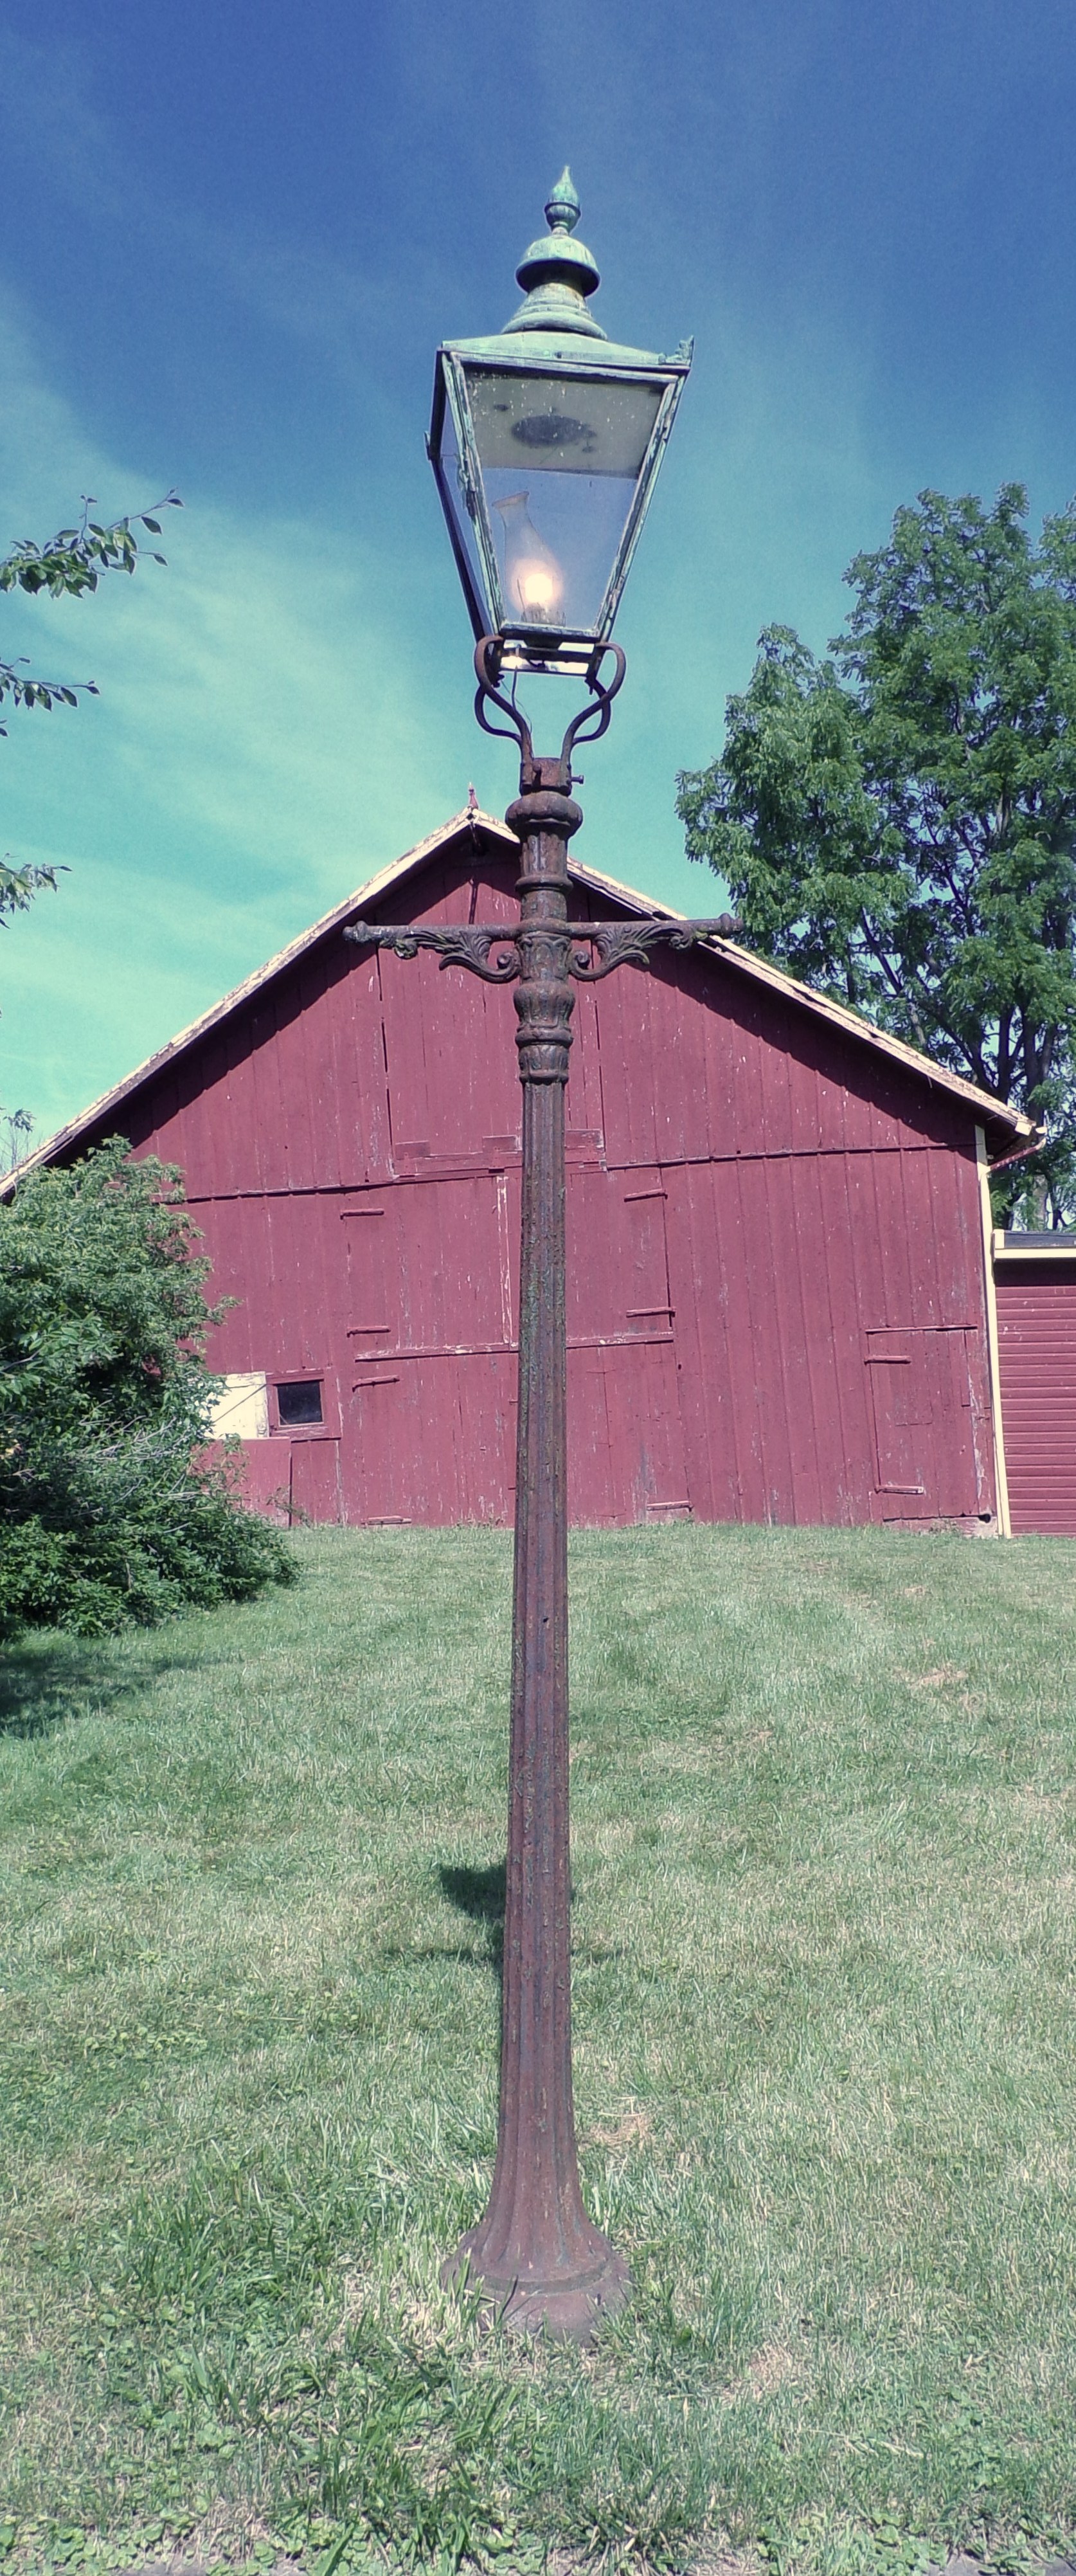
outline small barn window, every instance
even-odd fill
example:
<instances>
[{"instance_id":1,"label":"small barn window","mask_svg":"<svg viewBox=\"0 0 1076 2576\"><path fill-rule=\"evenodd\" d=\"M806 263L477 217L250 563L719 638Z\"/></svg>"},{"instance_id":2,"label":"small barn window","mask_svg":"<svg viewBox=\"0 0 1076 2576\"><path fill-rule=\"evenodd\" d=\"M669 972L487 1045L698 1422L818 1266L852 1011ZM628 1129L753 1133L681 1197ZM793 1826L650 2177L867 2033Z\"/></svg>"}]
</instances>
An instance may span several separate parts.
<instances>
[{"instance_id":1,"label":"small barn window","mask_svg":"<svg viewBox=\"0 0 1076 2576\"><path fill-rule=\"evenodd\" d=\"M279 1420L282 1427L288 1428L322 1423L323 1419L322 1398L322 1383L319 1378L278 1384L276 1389Z\"/></svg>"}]
</instances>

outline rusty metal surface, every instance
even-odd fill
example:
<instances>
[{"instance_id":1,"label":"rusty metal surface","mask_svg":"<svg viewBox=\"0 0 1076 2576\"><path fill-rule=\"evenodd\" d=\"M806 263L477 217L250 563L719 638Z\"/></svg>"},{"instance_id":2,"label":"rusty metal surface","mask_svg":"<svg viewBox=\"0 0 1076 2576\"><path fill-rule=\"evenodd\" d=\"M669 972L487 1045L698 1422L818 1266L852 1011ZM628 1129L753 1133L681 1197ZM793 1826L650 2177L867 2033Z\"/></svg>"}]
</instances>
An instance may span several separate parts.
<instances>
[{"instance_id":1,"label":"rusty metal surface","mask_svg":"<svg viewBox=\"0 0 1076 2576\"><path fill-rule=\"evenodd\" d=\"M480 2282L491 2312L510 2328L589 2341L599 2320L620 2310L631 2289L627 2265L583 2208L572 2100L568 1726L565 1105L577 977L604 975L629 958L645 961L654 939L671 936L682 948L712 926L642 921L628 940L621 925L596 929L569 921L567 845L583 818L570 794L572 750L580 736L604 732L625 664L616 647L613 684L602 687L599 654L588 677L594 702L569 724L558 759L535 758L527 721L498 690L495 646L478 646L479 713L490 698L509 719L521 748L521 790L505 819L520 841L519 922L512 934L471 924L463 934L355 924L346 936L414 958L423 946L489 980L514 982L519 1076L523 1088L517 1434L508 1833L498 2148L488 2208L445 2266L445 2278Z\"/></svg>"},{"instance_id":2,"label":"rusty metal surface","mask_svg":"<svg viewBox=\"0 0 1076 2576\"><path fill-rule=\"evenodd\" d=\"M651 950L661 942L680 952L713 937L731 938L739 926L731 914L689 921L656 917L621 923L564 922L563 929L569 945L564 971L575 980L597 982L624 963L649 964ZM343 938L360 946L388 949L402 959L413 959L422 948L437 952L442 970L452 964L463 966L487 981L505 984L520 975L519 945L526 925L514 930L499 924L440 927L376 925L358 921L344 929Z\"/></svg>"},{"instance_id":3,"label":"rusty metal surface","mask_svg":"<svg viewBox=\"0 0 1076 2576\"><path fill-rule=\"evenodd\" d=\"M498 2153L489 2205L446 2269L478 2278L507 2325L586 2340L599 2317L621 2307L630 2287L627 2267L583 2209L572 2104L568 1775L568 1654L565 1268L565 1101L574 999L571 982L566 843L583 818L564 786L564 762L542 762L537 783L508 810L522 850L515 1000L523 1106L518 1409L508 1840Z\"/></svg>"},{"instance_id":4,"label":"rusty metal surface","mask_svg":"<svg viewBox=\"0 0 1076 2576\"><path fill-rule=\"evenodd\" d=\"M572 2099L568 1743L565 1103L575 1001L572 977L591 926L569 923L567 843L583 819L570 791L572 748L593 714L602 733L625 666L617 647L613 686L601 688L598 656L590 679L595 702L569 725L558 759L535 758L527 723L497 691L491 648L478 646L479 709L489 695L509 717L521 746L521 792L505 818L520 842L519 921L512 933L471 925L461 934L356 924L347 935L413 958L426 945L485 980L514 981L519 1077L523 1089L516 1481L508 1825L498 2148L489 2205L445 2266L445 2278L480 2282L491 2314L512 2329L589 2341L600 2319L621 2309L630 2290L628 2267L583 2208Z\"/></svg>"}]
</instances>

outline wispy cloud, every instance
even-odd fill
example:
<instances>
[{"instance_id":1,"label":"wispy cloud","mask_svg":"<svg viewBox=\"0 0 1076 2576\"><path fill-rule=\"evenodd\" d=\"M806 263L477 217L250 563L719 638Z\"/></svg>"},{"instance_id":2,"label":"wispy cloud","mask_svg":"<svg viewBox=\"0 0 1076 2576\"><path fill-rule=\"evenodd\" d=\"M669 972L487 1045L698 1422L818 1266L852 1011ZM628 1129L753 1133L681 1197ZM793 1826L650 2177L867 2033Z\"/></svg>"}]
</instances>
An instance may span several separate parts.
<instances>
[{"instance_id":1,"label":"wispy cloud","mask_svg":"<svg viewBox=\"0 0 1076 2576\"><path fill-rule=\"evenodd\" d=\"M168 513L167 571L147 563L131 581L113 576L91 602L3 602L5 641L55 672L97 680L101 694L74 715L27 716L2 750L3 844L18 856L67 868L58 897L42 896L0 943L4 1020L0 1035L0 1097L30 1107L47 1128L107 1085L273 949L463 799L465 750L450 758L446 730L383 606L390 567L373 539L342 544L326 526L228 513L193 496L182 520ZM0 482L17 512L10 531L43 533L89 482L107 507L153 498L135 462L101 456L42 372L25 322L10 304L0 311Z\"/></svg>"},{"instance_id":2,"label":"wispy cloud","mask_svg":"<svg viewBox=\"0 0 1076 2576\"><path fill-rule=\"evenodd\" d=\"M147 183L125 149L122 120L98 107L99 82L91 46L68 38L42 41L13 26L0 24L0 92L19 103L18 126L8 130L8 149L16 150L23 135L39 170L44 160L53 196L79 216L132 233L145 242L147 258L161 275L174 273L178 262L211 280L214 301L224 291L273 328L317 348L323 364L370 389L367 351L378 333L387 348L386 326L398 308L398 281L385 260L346 261L312 233L307 238L293 206L287 227L276 234L210 216L201 204L178 202L164 185ZM430 245L426 265L437 273L437 245Z\"/></svg>"}]
</instances>

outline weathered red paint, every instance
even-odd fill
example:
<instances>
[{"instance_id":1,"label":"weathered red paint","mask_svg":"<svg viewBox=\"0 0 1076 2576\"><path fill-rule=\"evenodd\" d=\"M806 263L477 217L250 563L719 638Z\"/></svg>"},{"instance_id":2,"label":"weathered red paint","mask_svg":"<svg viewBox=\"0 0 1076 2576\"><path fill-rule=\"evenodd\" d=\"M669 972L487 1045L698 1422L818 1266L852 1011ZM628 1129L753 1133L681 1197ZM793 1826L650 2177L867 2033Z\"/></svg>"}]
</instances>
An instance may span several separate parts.
<instances>
[{"instance_id":1,"label":"weathered red paint","mask_svg":"<svg viewBox=\"0 0 1076 2576\"><path fill-rule=\"evenodd\" d=\"M730 956L661 955L577 992L568 1093L569 1508L575 1522L626 1523L687 1517L781 1522L988 1521L995 1507L974 1106L739 968ZM345 944L342 913L299 959L287 963L60 1149L67 1155L112 1132L179 1164L213 1264L213 1293L239 1301L212 1337L219 1370L323 1379L325 1426L246 1444L251 1495L321 1519L432 1524L512 1519L521 1115L511 994L420 956L408 965ZM361 907L372 919L513 921L517 854L502 833L459 827L416 873ZM628 910L579 871L572 898L580 919Z\"/></svg>"},{"instance_id":2,"label":"weathered red paint","mask_svg":"<svg viewBox=\"0 0 1076 2576\"><path fill-rule=\"evenodd\" d=\"M999 1361L1010 1516L1014 1534L1035 1532L1076 1536L1076 1247L1071 1254L1007 1251L996 1265Z\"/></svg>"}]
</instances>

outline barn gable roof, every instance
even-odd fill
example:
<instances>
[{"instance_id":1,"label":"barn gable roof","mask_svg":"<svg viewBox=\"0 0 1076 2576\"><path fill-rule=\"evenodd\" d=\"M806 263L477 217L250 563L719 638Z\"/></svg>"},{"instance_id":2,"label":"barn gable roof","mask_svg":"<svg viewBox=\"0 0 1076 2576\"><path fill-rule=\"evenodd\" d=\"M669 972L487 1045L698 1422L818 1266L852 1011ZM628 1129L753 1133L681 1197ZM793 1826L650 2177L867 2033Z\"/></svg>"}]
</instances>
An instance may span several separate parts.
<instances>
[{"instance_id":1,"label":"barn gable roof","mask_svg":"<svg viewBox=\"0 0 1076 2576\"><path fill-rule=\"evenodd\" d=\"M378 902L459 841L490 842L516 852L519 842L501 821L470 805L341 901L214 1005L31 1153L0 1184L1 1200L32 1170L53 1161L250 1000L351 919L368 913ZM886 1056L931 1085L965 1102L983 1124L1010 1137L1031 1138L1036 1132L1032 1121L911 1047L731 941L714 936L705 946L741 975L857 1042ZM569 858L570 879L626 911L682 919L684 915L604 873Z\"/></svg>"},{"instance_id":2,"label":"barn gable roof","mask_svg":"<svg viewBox=\"0 0 1076 2576\"><path fill-rule=\"evenodd\" d=\"M1037 1132L1033 1121L889 1033L882 1031L848 1007L830 999L729 939L713 936L704 945L749 978L775 992L786 1004L791 1002L857 1041L890 1058L922 1079L964 1101L977 1112L980 1121L1029 1139ZM609 896L629 910L686 920L685 916L602 873L569 861L569 873L575 880Z\"/></svg>"}]
</instances>

